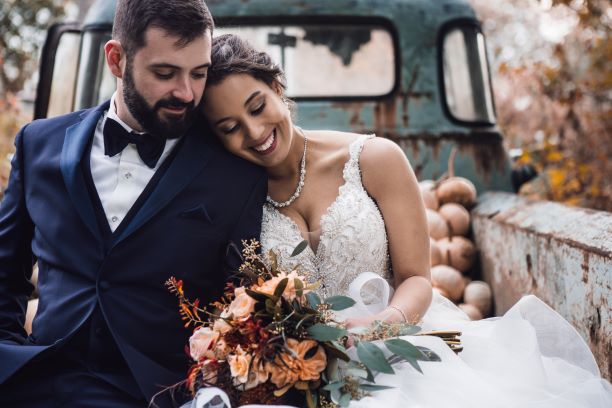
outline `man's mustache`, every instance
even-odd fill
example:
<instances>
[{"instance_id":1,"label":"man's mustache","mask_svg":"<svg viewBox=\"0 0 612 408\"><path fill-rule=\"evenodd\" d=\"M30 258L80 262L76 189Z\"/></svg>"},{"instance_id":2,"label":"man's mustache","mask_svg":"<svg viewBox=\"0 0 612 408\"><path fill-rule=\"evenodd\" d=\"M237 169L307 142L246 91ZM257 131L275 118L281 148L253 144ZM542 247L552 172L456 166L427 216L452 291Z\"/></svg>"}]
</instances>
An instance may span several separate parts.
<instances>
[{"instance_id":1,"label":"man's mustache","mask_svg":"<svg viewBox=\"0 0 612 408\"><path fill-rule=\"evenodd\" d=\"M160 109L165 107L174 109L178 109L187 108L187 112L195 109L195 101L188 102L184 102L175 98L171 99L161 100L156 103L155 108L156 111Z\"/></svg>"}]
</instances>

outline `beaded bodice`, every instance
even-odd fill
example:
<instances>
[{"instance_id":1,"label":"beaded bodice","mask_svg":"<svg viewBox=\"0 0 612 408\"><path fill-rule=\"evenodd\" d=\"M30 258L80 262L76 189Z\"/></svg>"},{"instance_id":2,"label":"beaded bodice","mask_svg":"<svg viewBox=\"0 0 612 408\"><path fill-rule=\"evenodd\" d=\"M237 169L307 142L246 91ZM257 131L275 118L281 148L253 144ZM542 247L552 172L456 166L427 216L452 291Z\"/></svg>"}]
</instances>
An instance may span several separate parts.
<instances>
[{"instance_id":1,"label":"beaded bodice","mask_svg":"<svg viewBox=\"0 0 612 408\"><path fill-rule=\"evenodd\" d=\"M318 281L321 285L319 292L324 297L347 293L349 284L362 272L370 271L379 274L389 281L391 278L386 231L383 218L374 200L369 196L362 183L359 162L359 157L365 141L373 136L364 135L349 145L349 158L345 165L343 172L344 184L340 187L338 196L321 218L321 236L316 252L309 247L293 258L290 256L294 249L303 239L301 232L294 221L268 204L264 205L261 234L262 252L266 255L271 248L276 252L280 266L292 268L298 265L311 281ZM364 294L364 301L368 301L368 294ZM369 296L377 296L374 292Z\"/></svg>"}]
</instances>

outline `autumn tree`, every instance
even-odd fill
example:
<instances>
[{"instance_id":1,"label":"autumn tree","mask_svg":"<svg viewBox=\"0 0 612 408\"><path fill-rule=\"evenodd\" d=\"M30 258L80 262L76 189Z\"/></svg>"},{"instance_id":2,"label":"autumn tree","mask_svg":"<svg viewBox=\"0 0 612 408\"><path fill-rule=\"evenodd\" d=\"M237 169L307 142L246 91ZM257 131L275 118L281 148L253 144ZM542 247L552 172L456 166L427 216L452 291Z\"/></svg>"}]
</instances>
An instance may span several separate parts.
<instances>
[{"instance_id":1,"label":"autumn tree","mask_svg":"<svg viewBox=\"0 0 612 408\"><path fill-rule=\"evenodd\" d=\"M22 89L25 81L36 71L38 52L44 42L46 30L53 21L61 19L65 11L65 0L3 0L0 6L0 60L0 98L3 99L9 93L16 93Z\"/></svg>"},{"instance_id":2,"label":"autumn tree","mask_svg":"<svg viewBox=\"0 0 612 408\"><path fill-rule=\"evenodd\" d=\"M535 164L541 175L522 189L523 193L534 197L554 200L576 205L612 211L612 163L609 159L612 155L612 104L610 97L612 86L612 45L608 40L611 28L609 2L602 0L516 0L500 3L484 0L471 0L483 24L492 59L493 79L499 123L504 133L509 148L521 148L523 153L518 162Z\"/></svg>"}]
</instances>

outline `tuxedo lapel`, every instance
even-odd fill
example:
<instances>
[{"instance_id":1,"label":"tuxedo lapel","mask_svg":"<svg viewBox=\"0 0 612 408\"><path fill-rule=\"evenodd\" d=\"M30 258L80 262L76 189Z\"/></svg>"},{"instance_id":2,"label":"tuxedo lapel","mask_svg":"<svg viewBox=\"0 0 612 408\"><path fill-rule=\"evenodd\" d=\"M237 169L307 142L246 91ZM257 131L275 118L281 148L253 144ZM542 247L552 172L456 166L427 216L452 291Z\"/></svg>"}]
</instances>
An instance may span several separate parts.
<instances>
[{"instance_id":1,"label":"tuxedo lapel","mask_svg":"<svg viewBox=\"0 0 612 408\"><path fill-rule=\"evenodd\" d=\"M86 112L82 116L82 121L73 125L66 130L64 142L62 149L60 165L65 184L71 199L78 213L82 219L94 236L99 237L100 235L96 220L95 214L91 199L88 192L87 186L81 165L82 160L85 159L84 154L93 136L98 121L105 110L108 109L108 102L96 108Z\"/></svg>"},{"instance_id":2,"label":"tuxedo lapel","mask_svg":"<svg viewBox=\"0 0 612 408\"><path fill-rule=\"evenodd\" d=\"M114 243L116 245L145 224L149 220L163 208L199 174L205 166L209 158L210 152L210 147L205 140L204 135L200 134L197 130L193 129L185 135L185 139L177 146L178 150L170 165L159 181L157 185L140 209Z\"/></svg>"}]
</instances>

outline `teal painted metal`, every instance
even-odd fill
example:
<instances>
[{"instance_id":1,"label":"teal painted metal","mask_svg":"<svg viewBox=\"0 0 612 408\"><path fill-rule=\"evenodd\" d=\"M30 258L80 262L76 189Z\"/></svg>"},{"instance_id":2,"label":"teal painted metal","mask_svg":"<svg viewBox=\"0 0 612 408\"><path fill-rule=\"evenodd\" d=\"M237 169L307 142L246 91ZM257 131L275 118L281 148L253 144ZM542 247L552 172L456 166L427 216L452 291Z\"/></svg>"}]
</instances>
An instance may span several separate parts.
<instances>
[{"instance_id":1,"label":"teal painted metal","mask_svg":"<svg viewBox=\"0 0 612 408\"><path fill-rule=\"evenodd\" d=\"M460 151L455 163L455 173L473 180L478 190L511 190L509 159L502 145L502 136L496 126L472 126L454 121L445 113L439 69L439 37L441 30L446 24L460 20L476 22L476 15L467 0L431 1L427 0L208 0L208 5L219 26L264 22L268 24L283 24L298 19L303 23L317 24L322 21L340 23L350 18L376 19L387 22L395 34L399 59L399 83L395 92L384 99L358 100L299 100L297 106L297 121L303 128L324 128L376 134L396 141L403 149L420 179L437 178L445 172L447 159L453 147L458 147ZM100 0L92 6L85 20L84 29L111 25L115 6L115 0Z\"/></svg>"}]
</instances>

